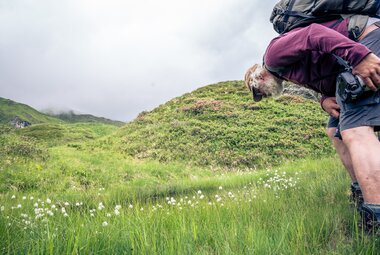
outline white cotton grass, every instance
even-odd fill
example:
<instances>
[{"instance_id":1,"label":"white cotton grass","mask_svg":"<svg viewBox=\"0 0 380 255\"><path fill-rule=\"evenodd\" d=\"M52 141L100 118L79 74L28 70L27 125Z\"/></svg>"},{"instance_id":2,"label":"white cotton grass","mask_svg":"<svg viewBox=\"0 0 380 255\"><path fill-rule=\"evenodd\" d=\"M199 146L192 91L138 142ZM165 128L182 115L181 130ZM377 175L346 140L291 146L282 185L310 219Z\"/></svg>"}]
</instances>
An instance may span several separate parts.
<instances>
[{"instance_id":1,"label":"white cotton grass","mask_svg":"<svg viewBox=\"0 0 380 255\"><path fill-rule=\"evenodd\" d=\"M64 222L70 222L78 217L85 217L87 224L95 224L99 226L112 228L115 221L127 221L128 218L141 214L172 215L178 213L186 213L189 209L194 211L205 208L210 208L207 210L228 210L233 204L248 203L265 203L271 201L270 199L279 199L285 190L298 189L299 178L299 173L291 174L275 170L271 170L263 173L261 178L259 178L255 181L245 183L239 188L232 188L227 185L216 185L213 192L205 192L200 189L196 189L191 193L181 196L168 196L162 200L158 198L157 202L144 204L130 201L125 201L118 203L113 203L108 200L104 201L91 201L91 206L79 200L73 201L68 200L56 201L52 198L39 198L16 193L11 195L8 198L10 202L9 206L5 204L0 204L0 214L5 215L6 225L12 226L20 223L22 228L32 229L40 225L52 224L65 225Z\"/></svg>"},{"instance_id":2,"label":"white cotton grass","mask_svg":"<svg viewBox=\"0 0 380 255\"><path fill-rule=\"evenodd\" d=\"M120 205L116 205L114 209L114 213L116 216L120 215L120 211L122 208L122 206Z\"/></svg>"},{"instance_id":3,"label":"white cotton grass","mask_svg":"<svg viewBox=\"0 0 380 255\"><path fill-rule=\"evenodd\" d=\"M100 210L103 210L105 207L103 203L101 201L98 206L99 211Z\"/></svg>"}]
</instances>

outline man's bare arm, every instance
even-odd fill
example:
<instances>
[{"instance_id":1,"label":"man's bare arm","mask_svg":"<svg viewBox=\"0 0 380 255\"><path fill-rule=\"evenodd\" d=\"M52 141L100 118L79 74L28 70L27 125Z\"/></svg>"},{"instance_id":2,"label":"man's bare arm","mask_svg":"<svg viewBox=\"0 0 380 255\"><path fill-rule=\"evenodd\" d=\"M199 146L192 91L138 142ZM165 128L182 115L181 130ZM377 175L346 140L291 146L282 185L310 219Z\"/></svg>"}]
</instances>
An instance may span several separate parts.
<instances>
[{"instance_id":1,"label":"man's bare arm","mask_svg":"<svg viewBox=\"0 0 380 255\"><path fill-rule=\"evenodd\" d=\"M340 108L336 101L336 98L334 97L327 97L322 103L322 108L331 116L335 118L339 118L339 114Z\"/></svg>"},{"instance_id":2,"label":"man's bare arm","mask_svg":"<svg viewBox=\"0 0 380 255\"><path fill-rule=\"evenodd\" d=\"M353 70L353 74L358 75L362 78L365 84L372 90L376 91L380 86L380 58L375 55L376 54L370 53L356 66L355 66Z\"/></svg>"}]
</instances>

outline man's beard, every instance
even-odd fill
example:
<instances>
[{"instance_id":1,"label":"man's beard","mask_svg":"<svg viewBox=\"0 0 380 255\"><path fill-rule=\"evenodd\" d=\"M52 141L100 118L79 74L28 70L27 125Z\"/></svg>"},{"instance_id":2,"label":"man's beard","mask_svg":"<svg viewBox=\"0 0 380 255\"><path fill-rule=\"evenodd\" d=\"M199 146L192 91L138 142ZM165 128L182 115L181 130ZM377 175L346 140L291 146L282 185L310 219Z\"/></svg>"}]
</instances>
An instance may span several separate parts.
<instances>
[{"instance_id":1,"label":"man's beard","mask_svg":"<svg viewBox=\"0 0 380 255\"><path fill-rule=\"evenodd\" d=\"M276 97L280 96L283 90L282 80L275 78L270 77L265 81L265 85L260 88L260 90L266 95L264 96L269 96Z\"/></svg>"}]
</instances>

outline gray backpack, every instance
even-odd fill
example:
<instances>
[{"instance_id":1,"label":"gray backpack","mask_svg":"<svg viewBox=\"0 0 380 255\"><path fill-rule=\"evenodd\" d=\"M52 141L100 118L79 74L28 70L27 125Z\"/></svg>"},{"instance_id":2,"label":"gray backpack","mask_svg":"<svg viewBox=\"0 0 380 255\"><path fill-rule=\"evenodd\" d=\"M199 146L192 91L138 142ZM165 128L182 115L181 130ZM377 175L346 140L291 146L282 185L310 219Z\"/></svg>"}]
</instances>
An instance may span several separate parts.
<instances>
[{"instance_id":1,"label":"gray backpack","mask_svg":"<svg viewBox=\"0 0 380 255\"><path fill-rule=\"evenodd\" d=\"M350 20L349 29L351 38L355 40L360 35L366 24L369 16L375 17L379 17L380 0L280 0L274 7L270 19L273 26L276 31L281 34L289 31L294 28L307 26L312 23L319 23L340 18L343 16L351 16L357 14Z\"/></svg>"}]
</instances>

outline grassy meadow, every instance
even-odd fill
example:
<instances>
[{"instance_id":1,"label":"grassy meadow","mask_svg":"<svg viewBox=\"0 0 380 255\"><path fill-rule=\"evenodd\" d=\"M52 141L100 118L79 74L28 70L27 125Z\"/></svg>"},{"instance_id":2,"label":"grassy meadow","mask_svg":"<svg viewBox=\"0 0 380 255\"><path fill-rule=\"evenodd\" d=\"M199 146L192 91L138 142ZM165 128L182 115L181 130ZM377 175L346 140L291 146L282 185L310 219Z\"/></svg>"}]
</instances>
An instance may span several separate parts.
<instances>
[{"instance_id":1,"label":"grassy meadow","mask_svg":"<svg viewBox=\"0 0 380 255\"><path fill-rule=\"evenodd\" d=\"M4 254L376 254L380 244L377 238L363 236L357 224L358 216L348 200L349 181L341 166L335 158L320 160L301 160L275 168L252 172L228 172L174 165L134 162L121 158L110 165L109 153L101 153L90 156L84 154L78 155L71 148L54 150L49 161L41 164L29 163L27 168L6 166L1 168L0 225L0 251Z\"/></svg>"},{"instance_id":2,"label":"grassy meadow","mask_svg":"<svg viewBox=\"0 0 380 255\"><path fill-rule=\"evenodd\" d=\"M364 235L358 226L359 216L349 199L350 181L339 160L334 154L324 133L325 116L319 109L318 103L300 97L286 95L276 99L254 103L240 82L227 82L205 87L174 99L150 112L143 112L132 122L120 127L120 123L100 122L92 116L88 122L76 116L62 117L53 121L46 121L46 115L40 115L33 110L6 100L7 107L15 105L27 113L33 126L16 130L6 124L12 116L8 114L0 128L0 254L377 254L380 249L380 241L377 237Z\"/></svg>"}]
</instances>

